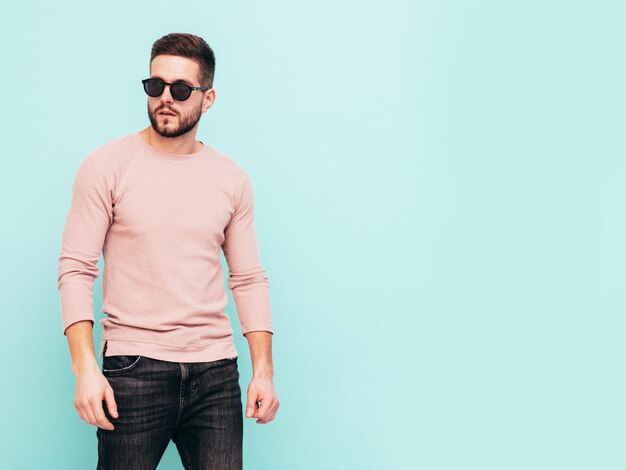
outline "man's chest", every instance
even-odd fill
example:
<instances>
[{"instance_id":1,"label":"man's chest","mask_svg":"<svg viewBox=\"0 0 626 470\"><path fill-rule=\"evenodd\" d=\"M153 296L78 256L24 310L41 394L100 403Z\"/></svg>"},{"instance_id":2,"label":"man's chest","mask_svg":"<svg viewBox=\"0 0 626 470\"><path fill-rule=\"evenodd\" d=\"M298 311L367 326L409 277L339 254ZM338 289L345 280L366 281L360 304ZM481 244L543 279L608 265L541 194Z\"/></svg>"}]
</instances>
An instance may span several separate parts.
<instances>
[{"instance_id":1,"label":"man's chest","mask_svg":"<svg viewBox=\"0 0 626 470\"><path fill-rule=\"evenodd\" d=\"M128 235L133 235L144 238L165 236L169 234L179 237L187 237L200 239L223 240L223 232L231 217L234 210L230 186L222 182L213 180L202 175L179 174L174 171L170 174L152 174L148 172L140 175L134 175L126 181L113 208L113 222L117 231L124 231Z\"/></svg>"}]
</instances>

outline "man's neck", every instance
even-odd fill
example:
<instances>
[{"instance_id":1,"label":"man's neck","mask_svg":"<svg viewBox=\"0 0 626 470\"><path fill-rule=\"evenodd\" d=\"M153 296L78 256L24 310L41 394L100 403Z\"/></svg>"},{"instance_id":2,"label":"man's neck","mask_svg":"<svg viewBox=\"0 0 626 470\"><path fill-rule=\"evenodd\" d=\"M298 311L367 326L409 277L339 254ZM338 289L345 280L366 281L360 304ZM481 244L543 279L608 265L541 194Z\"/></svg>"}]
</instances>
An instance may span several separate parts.
<instances>
[{"instance_id":1,"label":"man's neck","mask_svg":"<svg viewBox=\"0 0 626 470\"><path fill-rule=\"evenodd\" d=\"M182 136L175 138L167 138L163 137L154 131L151 126L149 126L140 132L143 139L150 145L160 150L175 154L188 154L195 153L201 150L204 144L195 140L195 132L189 132Z\"/></svg>"}]
</instances>

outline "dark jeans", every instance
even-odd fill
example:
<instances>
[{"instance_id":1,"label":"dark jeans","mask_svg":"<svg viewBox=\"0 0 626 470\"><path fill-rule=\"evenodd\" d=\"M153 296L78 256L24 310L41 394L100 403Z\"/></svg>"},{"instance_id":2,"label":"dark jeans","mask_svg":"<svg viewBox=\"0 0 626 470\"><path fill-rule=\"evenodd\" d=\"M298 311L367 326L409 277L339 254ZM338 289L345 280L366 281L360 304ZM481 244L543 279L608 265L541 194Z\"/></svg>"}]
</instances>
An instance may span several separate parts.
<instances>
[{"instance_id":1,"label":"dark jeans","mask_svg":"<svg viewBox=\"0 0 626 470\"><path fill-rule=\"evenodd\" d=\"M106 417L116 428L111 431L97 427L98 449L98 470L108 469L125 470L155 470L171 439L175 444L185 469L238 469L242 468L243 415L237 357L199 363L182 363L159 360L143 356L108 356L104 355L102 370L114 391L119 417L113 419L103 399L102 404Z\"/></svg>"}]
</instances>

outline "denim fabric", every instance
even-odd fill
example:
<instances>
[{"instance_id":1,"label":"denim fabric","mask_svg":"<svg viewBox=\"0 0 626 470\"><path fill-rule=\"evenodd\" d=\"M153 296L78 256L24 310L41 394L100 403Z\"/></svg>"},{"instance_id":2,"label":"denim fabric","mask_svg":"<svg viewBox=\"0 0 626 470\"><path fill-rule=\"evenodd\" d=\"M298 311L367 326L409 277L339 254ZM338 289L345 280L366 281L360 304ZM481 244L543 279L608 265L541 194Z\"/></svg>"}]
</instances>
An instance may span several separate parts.
<instances>
[{"instance_id":1,"label":"denim fabric","mask_svg":"<svg viewBox=\"0 0 626 470\"><path fill-rule=\"evenodd\" d=\"M103 399L102 404L106 417L115 426L114 431L97 428L98 448L98 470L155 470L171 439L175 444L185 469L217 469L242 470L243 412L237 357L199 363L184 363L164 361L142 356L109 356L103 355L102 372L113 388L119 416L116 420L111 416Z\"/></svg>"}]
</instances>

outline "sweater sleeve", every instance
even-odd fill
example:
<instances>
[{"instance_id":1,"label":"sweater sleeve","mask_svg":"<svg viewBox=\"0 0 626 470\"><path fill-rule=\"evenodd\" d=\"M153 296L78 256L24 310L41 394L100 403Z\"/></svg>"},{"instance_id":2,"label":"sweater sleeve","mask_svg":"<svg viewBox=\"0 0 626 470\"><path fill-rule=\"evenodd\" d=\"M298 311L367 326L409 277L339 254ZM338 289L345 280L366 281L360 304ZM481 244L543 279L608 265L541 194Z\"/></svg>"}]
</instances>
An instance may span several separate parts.
<instances>
[{"instance_id":1,"label":"sweater sleeve","mask_svg":"<svg viewBox=\"0 0 626 470\"><path fill-rule=\"evenodd\" d=\"M67 327L78 321L89 320L95 324L93 308L93 284L99 273L97 263L100 257L105 237L113 218L112 205L112 177L104 170L101 156L90 154L83 161L79 167L75 176L72 199L63 232L57 279L61 305L63 334L65 335Z\"/></svg>"},{"instance_id":2,"label":"sweater sleeve","mask_svg":"<svg viewBox=\"0 0 626 470\"><path fill-rule=\"evenodd\" d=\"M232 292L243 335L251 331L267 331L273 334L268 277L260 262L254 224L254 198L253 189L249 176L244 173L244 180L239 189L239 194L236 200L235 210L224 232L225 238L222 246L229 269L228 287Z\"/></svg>"}]
</instances>

